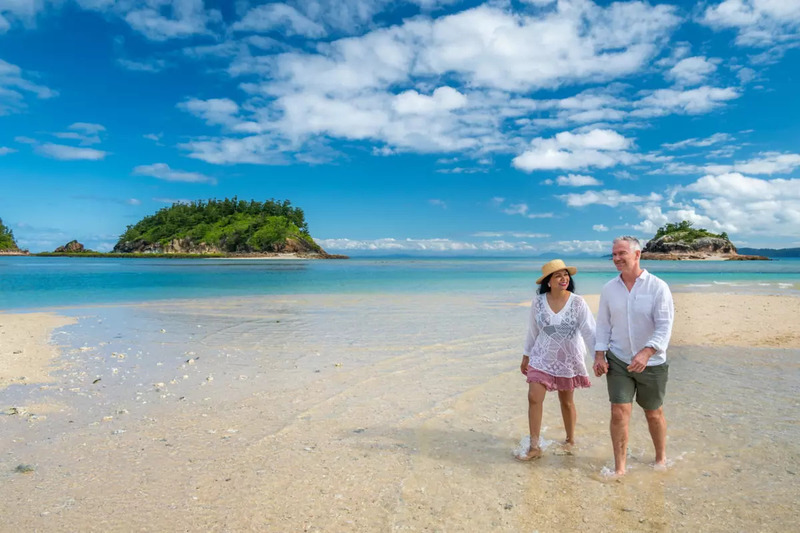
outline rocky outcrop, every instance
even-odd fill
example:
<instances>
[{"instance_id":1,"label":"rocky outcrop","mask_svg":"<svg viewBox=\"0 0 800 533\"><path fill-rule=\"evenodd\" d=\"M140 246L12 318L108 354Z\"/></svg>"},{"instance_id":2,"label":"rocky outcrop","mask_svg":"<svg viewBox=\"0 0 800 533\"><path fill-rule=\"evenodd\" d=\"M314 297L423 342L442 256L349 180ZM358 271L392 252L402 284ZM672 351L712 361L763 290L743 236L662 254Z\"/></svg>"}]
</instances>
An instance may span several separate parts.
<instances>
[{"instance_id":1,"label":"rocky outcrop","mask_svg":"<svg viewBox=\"0 0 800 533\"><path fill-rule=\"evenodd\" d=\"M53 253L91 253L92 250L85 249L84 245L80 243L76 240L72 240L66 244L55 249Z\"/></svg>"},{"instance_id":2,"label":"rocky outcrop","mask_svg":"<svg viewBox=\"0 0 800 533\"><path fill-rule=\"evenodd\" d=\"M703 237L690 242L682 240L673 235L668 235L649 241L643 249L641 259L646 260L705 260L709 259L730 260L770 260L766 257L739 255L735 246L727 239L719 237Z\"/></svg>"}]
</instances>

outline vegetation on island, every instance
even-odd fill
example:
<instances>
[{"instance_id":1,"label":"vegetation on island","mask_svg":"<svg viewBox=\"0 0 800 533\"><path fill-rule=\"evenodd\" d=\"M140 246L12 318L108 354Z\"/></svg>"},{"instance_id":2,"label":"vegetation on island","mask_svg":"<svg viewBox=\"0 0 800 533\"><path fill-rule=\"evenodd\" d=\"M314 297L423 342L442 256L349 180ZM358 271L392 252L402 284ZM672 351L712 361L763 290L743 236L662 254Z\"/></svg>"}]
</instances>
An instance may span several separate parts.
<instances>
[{"instance_id":1,"label":"vegetation on island","mask_svg":"<svg viewBox=\"0 0 800 533\"><path fill-rule=\"evenodd\" d=\"M694 228L692 222L684 221L677 223L668 223L658 229L652 240L656 240L663 237L665 242L673 242L680 241L688 244L702 238L717 238L729 241L727 233L716 234L701 228Z\"/></svg>"},{"instance_id":2,"label":"vegetation on island","mask_svg":"<svg viewBox=\"0 0 800 533\"><path fill-rule=\"evenodd\" d=\"M310 237L308 226L301 208L292 206L289 200L279 201L273 199L263 202L240 200L236 197L230 199L176 203L157 212L128 227L115 247L113 252L198 253L205 255L218 253L229 254L268 253L293 252L326 254Z\"/></svg>"},{"instance_id":3,"label":"vegetation on island","mask_svg":"<svg viewBox=\"0 0 800 533\"><path fill-rule=\"evenodd\" d=\"M14 238L12 230L4 225L1 218L0 220L0 251L4 251L13 252L19 251L19 249Z\"/></svg>"}]
</instances>

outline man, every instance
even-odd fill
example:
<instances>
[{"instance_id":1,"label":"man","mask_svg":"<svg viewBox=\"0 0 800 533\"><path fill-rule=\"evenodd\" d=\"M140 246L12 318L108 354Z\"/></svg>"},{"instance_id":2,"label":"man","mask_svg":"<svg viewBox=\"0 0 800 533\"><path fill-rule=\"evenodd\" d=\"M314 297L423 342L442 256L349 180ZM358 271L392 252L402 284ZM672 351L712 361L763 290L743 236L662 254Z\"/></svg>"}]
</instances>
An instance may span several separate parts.
<instances>
[{"instance_id":1,"label":"man","mask_svg":"<svg viewBox=\"0 0 800 533\"><path fill-rule=\"evenodd\" d=\"M625 236L613 240L612 259L620 275L607 283L602 289L597 320L594 372L597 377L607 374L607 384L611 409L610 429L615 461L615 475L625 475L629 423L634 398L644 411L655 450L656 468L666 468L666 422L662 408L668 377L668 365L666 361L666 352L672 329L674 314L672 295L666 283L640 267L641 245L637 238Z\"/></svg>"}]
</instances>

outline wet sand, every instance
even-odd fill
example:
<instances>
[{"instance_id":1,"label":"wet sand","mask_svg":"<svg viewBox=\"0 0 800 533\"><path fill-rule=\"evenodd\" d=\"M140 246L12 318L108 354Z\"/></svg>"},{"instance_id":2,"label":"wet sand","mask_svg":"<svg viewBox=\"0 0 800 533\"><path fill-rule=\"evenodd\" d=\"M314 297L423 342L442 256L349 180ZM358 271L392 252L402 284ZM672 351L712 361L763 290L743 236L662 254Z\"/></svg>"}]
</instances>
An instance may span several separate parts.
<instances>
[{"instance_id":1,"label":"wet sand","mask_svg":"<svg viewBox=\"0 0 800 533\"><path fill-rule=\"evenodd\" d=\"M593 388L576 393L578 449L567 456L553 443L535 463L516 463L510 453L526 430L526 384L518 369L527 310L505 295L395 295L264 297L73 310L65 318L80 317L79 323L59 328L52 339L66 346L49 384L12 384L0 393L4 415L0 414L0 515L7 530L80 531L601 531L786 531L795 522L800 470L800 430L796 414L800 405L800 299L768 296L678 294L667 403L669 471L656 473L644 416L636 409L631 426L629 473L622 481L607 481L599 472L612 464L604 379L592 378ZM545 404L543 436L551 442L564 438L557 398L549 394ZM33 315L1 315L2 332L13 319L26 317L12 329L23 331L37 321Z\"/></svg>"}]
</instances>

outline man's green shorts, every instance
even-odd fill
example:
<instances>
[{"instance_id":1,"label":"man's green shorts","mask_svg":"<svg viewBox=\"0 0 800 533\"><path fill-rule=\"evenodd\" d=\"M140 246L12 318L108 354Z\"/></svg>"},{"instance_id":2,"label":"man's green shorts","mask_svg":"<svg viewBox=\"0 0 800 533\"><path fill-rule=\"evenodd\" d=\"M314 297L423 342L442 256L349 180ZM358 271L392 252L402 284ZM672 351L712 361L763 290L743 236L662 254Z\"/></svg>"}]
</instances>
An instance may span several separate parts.
<instances>
[{"instance_id":1,"label":"man's green shorts","mask_svg":"<svg viewBox=\"0 0 800 533\"><path fill-rule=\"evenodd\" d=\"M662 406L665 397L669 366L666 362L660 365L646 367L642 373L632 373L627 370L628 364L618 358L608 351L606 357L608 364L607 383L610 402L618 404L632 403L635 395L636 403L646 410L655 410Z\"/></svg>"}]
</instances>

